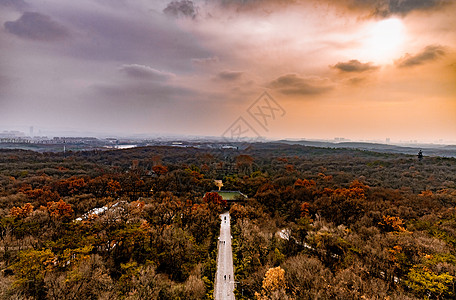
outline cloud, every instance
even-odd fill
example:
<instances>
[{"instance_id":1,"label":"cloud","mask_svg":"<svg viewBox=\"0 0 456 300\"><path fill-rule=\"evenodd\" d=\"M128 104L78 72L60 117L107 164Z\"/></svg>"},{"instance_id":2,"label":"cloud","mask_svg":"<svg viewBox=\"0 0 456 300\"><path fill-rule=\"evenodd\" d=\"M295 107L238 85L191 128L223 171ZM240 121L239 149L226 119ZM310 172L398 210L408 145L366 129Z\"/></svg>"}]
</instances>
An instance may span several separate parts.
<instances>
[{"instance_id":1,"label":"cloud","mask_svg":"<svg viewBox=\"0 0 456 300\"><path fill-rule=\"evenodd\" d=\"M27 5L25 1L21 0L0 0L0 7L12 7L17 9L21 9L26 7Z\"/></svg>"},{"instance_id":2,"label":"cloud","mask_svg":"<svg viewBox=\"0 0 456 300\"><path fill-rule=\"evenodd\" d=\"M5 84L9 82L9 81L8 77L5 76L0 74L0 87L1 87Z\"/></svg>"},{"instance_id":3,"label":"cloud","mask_svg":"<svg viewBox=\"0 0 456 300\"><path fill-rule=\"evenodd\" d=\"M5 95L9 86L10 82L11 84L11 79L7 77L0 74L0 95Z\"/></svg>"},{"instance_id":4,"label":"cloud","mask_svg":"<svg viewBox=\"0 0 456 300\"><path fill-rule=\"evenodd\" d=\"M261 7L265 5L266 4L271 4L286 5L293 4L301 2L306 2L302 0L301 1L297 0L219 0L219 3L225 6L237 6L252 7L257 6Z\"/></svg>"},{"instance_id":5,"label":"cloud","mask_svg":"<svg viewBox=\"0 0 456 300\"><path fill-rule=\"evenodd\" d=\"M121 99L127 102L130 101L134 102L135 100L144 99L148 99L153 100L160 99L164 100L169 98L170 95L180 95L184 94L187 90L175 88L171 86L156 84L148 85L130 84L128 85L97 85L93 87L96 91L105 96L112 99Z\"/></svg>"},{"instance_id":6,"label":"cloud","mask_svg":"<svg viewBox=\"0 0 456 300\"><path fill-rule=\"evenodd\" d=\"M279 77L268 84L268 87L275 89L284 94L289 95L302 95L306 96L311 95L317 95L322 94L332 89L333 88L322 79L313 77L309 78L300 77L299 75L295 74L286 74Z\"/></svg>"},{"instance_id":7,"label":"cloud","mask_svg":"<svg viewBox=\"0 0 456 300\"><path fill-rule=\"evenodd\" d=\"M399 15L404 16L414 11L419 11L434 10L442 7L450 3L452 1L444 0L343 0L338 2L339 6L340 4L344 5L350 9L357 10L361 9L369 11L371 15L375 16L384 17L388 17L392 15ZM334 1L328 1L326 2L334 3Z\"/></svg>"},{"instance_id":8,"label":"cloud","mask_svg":"<svg viewBox=\"0 0 456 300\"><path fill-rule=\"evenodd\" d=\"M223 13L221 14L227 15L233 18L233 12L235 15L242 14L255 15L259 15L264 17L269 16L273 14L289 7L307 3L315 1L316 0L217 0L212 2L212 4L216 4ZM212 13L207 14L212 18ZM210 1L206 1L207 4Z\"/></svg>"},{"instance_id":9,"label":"cloud","mask_svg":"<svg viewBox=\"0 0 456 300\"><path fill-rule=\"evenodd\" d=\"M80 33L77 40L71 46L64 49L66 55L78 58L99 61L118 61L123 62L144 61L158 69L177 70L178 71L191 69L190 59L197 57L206 57L211 55L192 33L187 32L175 22L161 13L154 11L148 11L143 13L131 12L126 9L121 14L107 9L103 10L67 12L60 17L70 23L74 31Z\"/></svg>"},{"instance_id":10,"label":"cloud","mask_svg":"<svg viewBox=\"0 0 456 300\"><path fill-rule=\"evenodd\" d=\"M178 99L187 98L195 95L195 90L186 86L176 79L176 75L172 73L158 70L146 65L134 64L127 64L120 67L119 71L128 77L136 80L119 80L113 79L108 82L92 85L92 90L102 99L119 103L122 102L130 102L135 104L148 103L165 103L171 101L177 101Z\"/></svg>"},{"instance_id":11,"label":"cloud","mask_svg":"<svg viewBox=\"0 0 456 300\"><path fill-rule=\"evenodd\" d=\"M194 58L191 60L193 64L198 65L209 65L217 63L220 61L218 57L216 56L212 57L202 58Z\"/></svg>"},{"instance_id":12,"label":"cloud","mask_svg":"<svg viewBox=\"0 0 456 300\"><path fill-rule=\"evenodd\" d=\"M131 64L129 65L123 65L120 69L120 71L131 77L139 79L147 79L157 81L166 81L171 79L175 77L175 74L171 73L163 72L155 69L148 66L136 64Z\"/></svg>"},{"instance_id":13,"label":"cloud","mask_svg":"<svg viewBox=\"0 0 456 300\"><path fill-rule=\"evenodd\" d=\"M452 0L336 0L338 1L330 0L219 0L220 6L229 6L237 8L239 10L250 10L254 9L259 10L264 10L266 6L271 7L286 7L292 5L308 4L319 5L323 4L320 8L331 6L346 9L353 11L364 11L373 16L386 18L392 15L397 15L404 16L414 11L426 11L438 9L452 3Z\"/></svg>"},{"instance_id":14,"label":"cloud","mask_svg":"<svg viewBox=\"0 0 456 300\"><path fill-rule=\"evenodd\" d=\"M93 85L88 91L87 96L91 98L97 97L99 104L106 105L112 104L131 109L139 109L147 112L151 105L159 105L162 107L168 107L172 108L175 104L177 107L180 103L192 101L198 93L197 91L178 84L173 83L152 81L153 82L143 81L138 81L134 82L112 82Z\"/></svg>"},{"instance_id":15,"label":"cloud","mask_svg":"<svg viewBox=\"0 0 456 300\"><path fill-rule=\"evenodd\" d=\"M18 20L5 22L4 25L5 29L10 33L22 38L43 41L52 41L61 40L69 36L69 31L65 27L58 23L54 21L48 16L39 13L33 12L25 12Z\"/></svg>"},{"instance_id":16,"label":"cloud","mask_svg":"<svg viewBox=\"0 0 456 300\"><path fill-rule=\"evenodd\" d=\"M444 47L437 45L430 45L425 48L419 54L413 55L407 54L395 62L396 66L400 68L417 66L437 59L446 54L446 51Z\"/></svg>"},{"instance_id":17,"label":"cloud","mask_svg":"<svg viewBox=\"0 0 456 300\"><path fill-rule=\"evenodd\" d=\"M450 2L447 0L388 0L387 3L387 9L379 12L383 15L388 16L392 14L396 14L405 15L415 10L424 10L435 9L444 5Z\"/></svg>"},{"instance_id":18,"label":"cloud","mask_svg":"<svg viewBox=\"0 0 456 300\"><path fill-rule=\"evenodd\" d=\"M244 73L245 72L235 71L222 71L216 76L220 79L228 81L234 81L240 79Z\"/></svg>"},{"instance_id":19,"label":"cloud","mask_svg":"<svg viewBox=\"0 0 456 300\"><path fill-rule=\"evenodd\" d=\"M374 65L370 62L366 63L361 63L360 61L356 60L351 60L347 62L340 62L333 66L332 67L339 70L339 71L346 72L358 73L368 71L373 71L379 69L379 67Z\"/></svg>"},{"instance_id":20,"label":"cloud","mask_svg":"<svg viewBox=\"0 0 456 300\"><path fill-rule=\"evenodd\" d=\"M166 15L178 18L181 17L186 17L195 18L197 14L197 8L192 1L186 0L184 0L180 1L171 1L163 11Z\"/></svg>"}]
</instances>

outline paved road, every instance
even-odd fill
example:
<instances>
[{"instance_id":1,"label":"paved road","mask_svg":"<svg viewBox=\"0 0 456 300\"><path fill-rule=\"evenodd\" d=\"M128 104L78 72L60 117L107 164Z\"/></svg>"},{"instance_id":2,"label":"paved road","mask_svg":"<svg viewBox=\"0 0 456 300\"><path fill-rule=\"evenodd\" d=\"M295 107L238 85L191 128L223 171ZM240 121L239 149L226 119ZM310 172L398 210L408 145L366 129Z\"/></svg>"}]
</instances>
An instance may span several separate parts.
<instances>
[{"instance_id":1,"label":"paved road","mask_svg":"<svg viewBox=\"0 0 456 300\"><path fill-rule=\"evenodd\" d=\"M221 225L218 249L217 262L217 268L215 284L215 300L224 300L226 299L231 300L235 299L233 291L234 291L234 272L232 255L231 242L230 221L230 217L228 212L227 212L220 215L221 219Z\"/></svg>"}]
</instances>

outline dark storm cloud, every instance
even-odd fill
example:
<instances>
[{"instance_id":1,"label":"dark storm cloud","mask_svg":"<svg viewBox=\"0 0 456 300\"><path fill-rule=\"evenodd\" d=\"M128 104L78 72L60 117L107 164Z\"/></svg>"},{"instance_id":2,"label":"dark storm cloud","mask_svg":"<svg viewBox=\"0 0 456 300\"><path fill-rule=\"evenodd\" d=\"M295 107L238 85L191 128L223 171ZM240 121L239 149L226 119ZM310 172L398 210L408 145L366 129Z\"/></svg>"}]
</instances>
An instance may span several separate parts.
<instances>
[{"instance_id":1,"label":"dark storm cloud","mask_svg":"<svg viewBox=\"0 0 456 300\"><path fill-rule=\"evenodd\" d=\"M379 67L372 64L371 62L367 63L361 63L360 61L356 60L351 60L347 62L340 62L333 66L333 68L337 69L340 71L345 72L349 72L358 73L368 71L373 71L379 69Z\"/></svg>"},{"instance_id":2,"label":"dark storm cloud","mask_svg":"<svg viewBox=\"0 0 456 300\"><path fill-rule=\"evenodd\" d=\"M431 45L426 47L423 51L415 55L406 54L406 55L395 62L398 67L402 68L406 67L410 67L420 65L437 59L445 55L446 51L444 47L437 45Z\"/></svg>"},{"instance_id":3,"label":"dark storm cloud","mask_svg":"<svg viewBox=\"0 0 456 300\"><path fill-rule=\"evenodd\" d=\"M140 79L145 79L157 81L166 81L176 76L171 73L163 72L155 69L148 66L135 64L129 65L123 65L119 70L124 73L130 77Z\"/></svg>"},{"instance_id":4,"label":"dark storm cloud","mask_svg":"<svg viewBox=\"0 0 456 300\"><path fill-rule=\"evenodd\" d=\"M387 16L394 14L405 15L413 11L418 10L426 10L438 8L450 2L447 0L389 0L384 6L386 7L378 11L380 15Z\"/></svg>"},{"instance_id":5,"label":"dark storm cloud","mask_svg":"<svg viewBox=\"0 0 456 300\"><path fill-rule=\"evenodd\" d=\"M404 16L414 11L424 11L437 9L451 3L451 0L351 0L331 1L327 0L328 4L342 5L350 9L357 10L367 10L372 16L387 17L394 15L400 15Z\"/></svg>"},{"instance_id":6,"label":"dark storm cloud","mask_svg":"<svg viewBox=\"0 0 456 300\"><path fill-rule=\"evenodd\" d=\"M393 15L400 15L404 16L413 11L421 11L438 9L448 4L452 3L452 0L336 0L338 1L330 0L218 0L224 6L233 6L241 8L262 8L266 5L284 6L302 3L313 3L317 4L326 3L330 6L335 6L347 8L356 11L367 11L371 16L387 17Z\"/></svg>"},{"instance_id":7,"label":"dark storm cloud","mask_svg":"<svg viewBox=\"0 0 456 300\"><path fill-rule=\"evenodd\" d=\"M301 77L296 74L287 74L282 76L281 76L269 83L268 87L275 89L284 94L289 95L317 95L322 94L332 89L332 87L326 84L323 84L317 80L314 79Z\"/></svg>"},{"instance_id":8,"label":"dark storm cloud","mask_svg":"<svg viewBox=\"0 0 456 300\"><path fill-rule=\"evenodd\" d=\"M46 41L54 41L63 39L69 36L69 32L65 27L58 23L54 21L48 16L39 13L33 12L25 12L18 20L5 22L4 25L5 29L10 33L22 38L35 40Z\"/></svg>"},{"instance_id":9,"label":"dark storm cloud","mask_svg":"<svg viewBox=\"0 0 456 300\"><path fill-rule=\"evenodd\" d=\"M243 74L243 72L235 71L222 71L216 76L220 79L228 81L232 81L237 80L241 78Z\"/></svg>"},{"instance_id":10,"label":"dark storm cloud","mask_svg":"<svg viewBox=\"0 0 456 300\"><path fill-rule=\"evenodd\" d=\"M171 1L163 11L166 15L178 18L179 17L186 17L195 18L197 14L197 8L192 1L186 0L184 0L180 1Z\"/></svg>"}]
</instances>

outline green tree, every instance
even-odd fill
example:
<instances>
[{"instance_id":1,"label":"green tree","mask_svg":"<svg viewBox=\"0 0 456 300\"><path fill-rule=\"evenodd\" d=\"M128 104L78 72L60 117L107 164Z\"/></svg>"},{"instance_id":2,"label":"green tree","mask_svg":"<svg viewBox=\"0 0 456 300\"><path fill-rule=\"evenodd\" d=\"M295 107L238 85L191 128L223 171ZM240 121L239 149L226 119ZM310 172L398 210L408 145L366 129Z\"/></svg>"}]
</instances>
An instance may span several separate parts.
<instances>
[{"instance_id":1,"label":"green tree","mask_svg":"<svg viewBox=\"0 0 456 300\"><path fill-rule=\"evenodd\" d=\"M46 295L46 291L44 279L46 274L53 271L58 262L57 258L50 249L39 250L29 249L30 250L21 251L18 255L18 261L14 264L12 266L16 279L14 283L14 286L26 295L34 297L37 299L45 299Z\"/></svg>"},{"instance_id":2,"label":"green tree","mask_svg":"<svg viewBox=\"0 0 456 300\"><path fill-rule=\"evenodd\" d=\"M453 283L454 277L447 273L437 274L430 270L426 267L418 266L414 266L410 271L407 276L407 280L405 281L405 285L411 288L417 295L425 297L430 296L440 299L443 296L452 296L451 288Z\"/></svg>"}]
</instances>

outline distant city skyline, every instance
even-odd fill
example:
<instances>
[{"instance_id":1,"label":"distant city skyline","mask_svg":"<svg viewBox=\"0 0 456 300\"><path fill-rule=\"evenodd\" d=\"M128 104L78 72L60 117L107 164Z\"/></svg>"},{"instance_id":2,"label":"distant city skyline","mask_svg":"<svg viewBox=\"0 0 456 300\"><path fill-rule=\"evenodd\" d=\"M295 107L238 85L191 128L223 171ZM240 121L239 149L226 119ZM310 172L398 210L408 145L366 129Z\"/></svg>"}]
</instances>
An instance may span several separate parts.
<instances>
[{"instance_id":1,"label":"distant city skyline","mask_svg":"<svg viewBox=\"0 0 456 300\"><path fill-rule=\"evenodd\" d=\"M37 2L25 0L0 0L0 131L19 130L30 136L48 135L63 136L69 133L97 136L205 136L220 137L235 130L252 133L268 139L307 139L311 140L343 138L358 141L437 143L456 143L456 9L456 1L442 0L401 1L387 0L318 0L248 0L181 1L159 0L83 0L75 2L48 0ZM277 104L274 111L256 102L265 91Z\"/></svg>"},{"instance_id":2,"label":"distant city skyline","mask_svg":"<svg viewBox=\"0 0 456 300\"><path fill-rule=\"evenodd\" d=\"M108 139L112 138L117 139L135 139L139 140L152 139L183 140L189 141L202 138L203 139L223 141L224 140L229 141L231 140L219 135L193 135L177 134L157 133L153 134L129 133L122 134L118 133L79 131L75 130L63 131L40 131L32 136L21 130L4 130L0 127L0 138L4 137L13 136L24 138L30 138L34 139L47 138L49 139L66 137L71 138L91 138ZM277 141L281 140L298 141L322 141L338 143L349 142L363 142L389 144L415 144L456 145L456 140L435 139L431 140L405 139L406 140L399 139L397 140L389 138L354 139L347 137L322 137L318 138L302 137L271 137L262 136L254 138L245 137L245 142L266 141ZM236 141L232 138L231 141Z\"/></svg>"}]
</instances>

